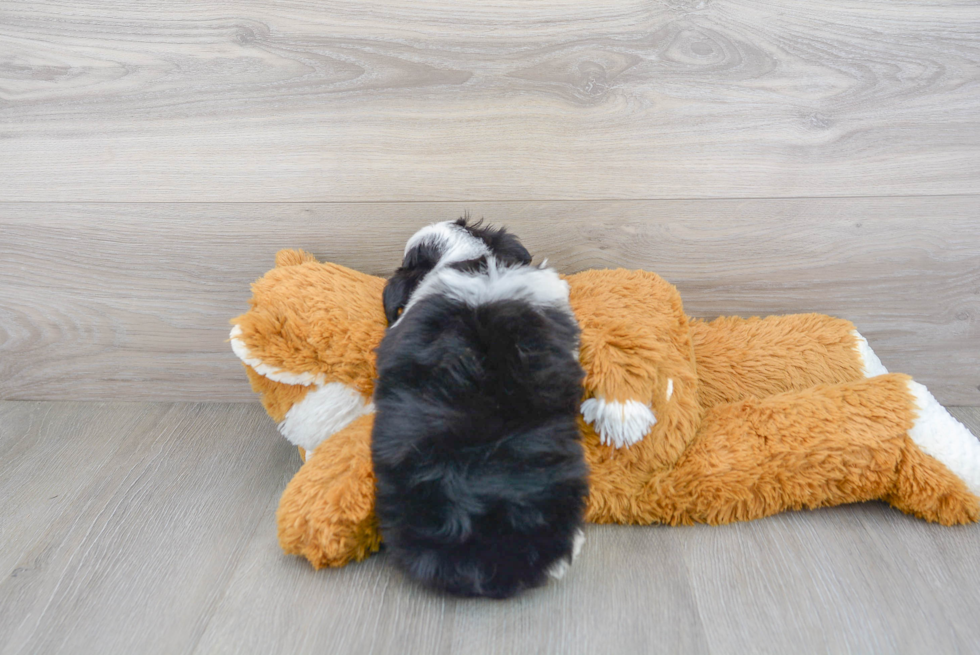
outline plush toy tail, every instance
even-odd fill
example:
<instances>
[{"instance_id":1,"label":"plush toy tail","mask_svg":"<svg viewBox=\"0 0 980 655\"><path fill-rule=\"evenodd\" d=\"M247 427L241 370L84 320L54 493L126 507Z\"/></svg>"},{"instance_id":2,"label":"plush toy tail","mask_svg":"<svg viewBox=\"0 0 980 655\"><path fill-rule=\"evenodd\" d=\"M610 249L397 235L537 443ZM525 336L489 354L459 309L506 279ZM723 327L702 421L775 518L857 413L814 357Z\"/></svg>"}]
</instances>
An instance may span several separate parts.
<instances>
[{"instance_id":1,"label":"plush toy tail","mask_svg":"<svg viewBox=\"0 0 980 655\"><path fill-rule=\"evenodd\" d=\"M980 515L980 441L943 409L925 388L902 374L884 374L876 377L780 394L762 400L751 398L709 409L696 439L676 467L657 476L645 497L653 502L642 510L648 520L677 524L700 522L716 524L755 519L789 509L813 508L879 499L920 518L949 525L976 521Z\"/></svg>"}]
</instances>

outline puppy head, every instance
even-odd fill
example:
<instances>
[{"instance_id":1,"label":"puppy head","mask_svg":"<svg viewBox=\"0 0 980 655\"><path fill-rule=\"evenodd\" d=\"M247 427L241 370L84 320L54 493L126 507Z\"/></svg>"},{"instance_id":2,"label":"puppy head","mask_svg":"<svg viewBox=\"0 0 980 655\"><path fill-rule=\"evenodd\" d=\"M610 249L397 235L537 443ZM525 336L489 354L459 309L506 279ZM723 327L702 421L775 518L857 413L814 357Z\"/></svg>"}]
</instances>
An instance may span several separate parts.
<instances>
[{"instance_id":1,"label":"puppy head","mask_svg":"<svg viewBox=\"0 0 980 655\"><path fill-rule=\"evenodd\" d=\"M517 237L502 228L484 227L481 221L471 225L466 217L455 220L428 225L417 232L407 241L402 264L388 281L383 292L384 310L389 326L396 321L408 303L412 294L427 274L438 267L452 265L465 270L479 264L481 260L491 256L505 266L528 265L533 258Z\"/></svg>"}]
</instances>

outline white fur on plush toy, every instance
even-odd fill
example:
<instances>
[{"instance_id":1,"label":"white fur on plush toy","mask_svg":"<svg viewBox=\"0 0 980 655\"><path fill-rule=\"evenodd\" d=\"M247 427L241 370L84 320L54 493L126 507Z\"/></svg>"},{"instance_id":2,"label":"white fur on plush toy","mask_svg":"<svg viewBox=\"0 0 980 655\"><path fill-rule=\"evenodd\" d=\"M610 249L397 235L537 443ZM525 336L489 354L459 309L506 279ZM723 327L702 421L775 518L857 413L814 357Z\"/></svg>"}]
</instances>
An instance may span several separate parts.
<instances>
[{"instance_id":1,"label":"white fur on plush toy","mask_svg":"<svg viewBox=\"0 0 980 655\"><path fill-rule=\"evenodd\" d=\"M863 372L866 377L873 377L889 373L886 369L867 341L858 331L854 330L852 333L857 341L856 347L862 362Z\"/></svg>"},{"instance_id":2,"label":"white fur on plush toy","mask_svg":"<svg viewBox=\"0 0 980 655\"><path fill-rule=\"evenodd\" d=\"M941 405L924 385L910 380L908 386L915 399L917 415L908 436L926 453L940 461L951 471L963 480L973 493L980 495L980 440L958 421ZM865 338L856 329L853 333L857 341L857 347L863 366L865 377L875 377L888 372Z\"/></svg>"},{"instance_id":3,"label":"white fur on plush toy","mask_svg":"<svg viewBox=\"0 0 980 655\"><path fill-rule=\"evenodd\" d=\"M302 400L291 407L278 427L281 434L294 445L303 447L309 457L319 444L328 437L342 429L361 416L372 413L374 409L373 403L369 402L354 388L339 382L333 382L309 391Z\"/></svg>"},{"instance_id":4,"label":"white fur on plush toy","mask_svg":"<svg viewBox=\"0 0 980 655\"><path fill-rule=\"evenodd\" d=\"M651 408L635 400L629 400L624 403L613 401L607 401L602 398L597 397L585 400L580 407L585 422L592 424L600 436L601 443L614 446L618 448L627 447L642 440L651 430L657 420Z\"/></svg>"},{"instance_id":5,"label":"white fur on plush toy","mask_svg":"<svg viewBox=\"0 0 980 655\"><path fill-rule=\"evenodd\" d=\"M307 372L296 373L282 370L265 363L260 359L253 356L241 338L242 330L239 325L235 325L230 332L229 339L233 351L240 360L261 375L279 383L293 385L309 386L314 384L321 385L325 383L325 377L322 373L317 375Z\"/></svg>"},{"instance_id":6,"label":"white fur on plush toy","mask_svg":"<svg viewBox=\"0 0 980 655\"><path fill-rule=\"evenodd\" d=\"M909 380L909 389L914 396L918 415L909 434L910 438L926 453L943 463L949 470L962 479L974 494L980 495L980 440L950 414L934 397L923 384Z\"/></svg>"}]
</instances>

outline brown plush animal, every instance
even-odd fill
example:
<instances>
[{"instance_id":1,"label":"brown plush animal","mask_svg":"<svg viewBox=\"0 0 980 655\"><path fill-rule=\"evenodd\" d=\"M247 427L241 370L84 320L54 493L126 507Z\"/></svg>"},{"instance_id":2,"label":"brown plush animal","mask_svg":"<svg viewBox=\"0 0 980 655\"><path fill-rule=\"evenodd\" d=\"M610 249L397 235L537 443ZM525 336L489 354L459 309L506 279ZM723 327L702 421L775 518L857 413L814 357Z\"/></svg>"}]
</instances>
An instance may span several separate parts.
<instances>
[{"instance_id":1,"label":"brown plush animal","mask_svg":"<svg viewBox=\"0 0 980 655\"><path fill-rule=\"evenodd\" d=\"M718 524L759 518L789 509L813 508L878 499L926 520L949 525L976 521L980 515L980 442L938 404L926 388L902 374L889 374L850 322L816 314L744 319L729 317L707 322L686 317L677 290L652 272L595 269L566 277L571 305L582 328L580 359L586 375L580 426L591 475L586 520L598 523ZM254 284L250 311L233 320L231 342L265 408L306 461L283 493L278 512L279 540L285 552L305 556L316 568L361 560L379 548L381 539L373 512L374 481L370 448L375 351L387 326L380 299L385 280L314 259L300 250L278 252L275 268Z\"/></svg>"}]
</instances>

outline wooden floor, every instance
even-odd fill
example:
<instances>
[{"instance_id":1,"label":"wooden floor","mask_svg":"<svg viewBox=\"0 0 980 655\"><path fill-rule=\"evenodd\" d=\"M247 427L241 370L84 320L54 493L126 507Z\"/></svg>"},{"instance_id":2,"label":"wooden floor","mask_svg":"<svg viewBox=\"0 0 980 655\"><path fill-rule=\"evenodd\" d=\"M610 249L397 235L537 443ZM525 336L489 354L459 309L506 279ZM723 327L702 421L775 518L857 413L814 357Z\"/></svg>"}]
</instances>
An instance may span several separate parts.
<instances>
[{"instance_id":1,"label":"wooden floor","mask_svg":"<svg viewBox=\"0 0 980 655\"><path fill-rule=\"evenodd\" d=\"M463 653L468 655L526 653L971 653L980 641L980 526L948 528L924 523L878 503L794 513L724 527L657 527L589 526L584 552L564 580L506 602L447 599L408 583L382 555L340 570L313 571L305 561L283 555L276 543L274 513L279 493L300 464L296 452L279 435L259 406L251 404L0 402L0 653ZM953 413L980 434L980 408L954 408Z\"/></svg>"}]
</instances>

